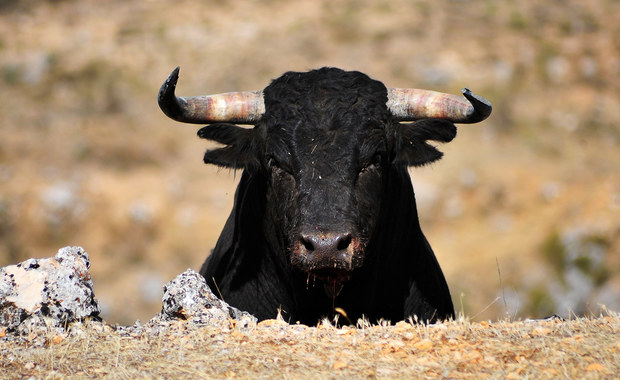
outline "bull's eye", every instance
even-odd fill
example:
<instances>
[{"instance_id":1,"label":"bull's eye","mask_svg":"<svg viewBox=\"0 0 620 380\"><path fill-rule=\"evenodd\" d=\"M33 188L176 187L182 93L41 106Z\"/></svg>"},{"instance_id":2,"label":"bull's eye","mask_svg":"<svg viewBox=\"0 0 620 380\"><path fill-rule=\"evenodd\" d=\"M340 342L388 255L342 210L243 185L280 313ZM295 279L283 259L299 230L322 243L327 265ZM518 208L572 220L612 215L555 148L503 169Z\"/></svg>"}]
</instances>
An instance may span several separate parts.
<instances>
[{"instance_id":1,"label":"bull's eye","mask_svg":"<svg viewBox=\"0 0 620 380\"><path fill-rule=\"evenodd\" d=\"M373 157L371 164L372 165L377 168L378 168L381 166L383 157L381 153L376 153Z\"/></svg>"},{"instance_id":2,"label":"bull's eye","mask_svg":"<svg viewBox=\"0 0 620 380\"><path fill-rule=\"evenodd\" d=\"M275 174L281 174L285 173L289 174L291 173L287 166L283 164L274 157L270 155L267 159L267 167Z\"/></svg>"},{"instance_id":3,"label":"bull's eye","mask_svg":"<svg viewBox=\"0 0 620 380\"><path fill-rule=\"evenodd\" d=\"M269 156L267 159L267 166L270 168L279 167L279 163L273 156Z\"/></svg>"},{"instance_id":4,"label":"bull's eye","mask_svg":"<svg viewBox=\"0 0 620 380\"><path fill-rule=\"evenodd\" d=\"M382 157L381 153L376 153L363 167L360 171L360 173L364 173L373 170L379 169L381 166L382 161Z\"/></svg>"}]
</instances>

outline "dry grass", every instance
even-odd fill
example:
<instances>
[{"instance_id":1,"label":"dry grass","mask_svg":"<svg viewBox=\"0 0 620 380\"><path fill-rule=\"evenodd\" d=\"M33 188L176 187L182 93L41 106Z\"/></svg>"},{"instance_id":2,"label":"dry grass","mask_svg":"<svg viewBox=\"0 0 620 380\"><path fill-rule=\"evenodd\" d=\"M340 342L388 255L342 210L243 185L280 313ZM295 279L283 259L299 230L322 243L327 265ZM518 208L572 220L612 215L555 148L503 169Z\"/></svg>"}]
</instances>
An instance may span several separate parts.
<instances>
[{"instance_id":1,"label":"dry grass","mask_svg":"<svg viewBox=\"0 0 620 380\"><path fill-rule=\"evenodd\" d=\"M413 86L454 93L467 85L493 102L494 112L483 124L459 127L459 136L441 148L446 154L440 163L413 171L422 227L436 253L457 305L476 320L537 317L574 310L577 314L598 313L598 303L620 310L620 134L617 126L620 112L620 2L613 0L547 2L422 0L332 1L300 0L187 1L89 0L0 0L0 267L34 257L48 257L65 245L81 245L91 254L93 278L105 321L127 324L152 317L160 306L162 285L189 267L197 269L214 245L230 210L237 176L201 164L207 144L196 137L194 127L173 122L160 113L155 98L160 84L175 66L182 66L178 95L258 89L287 70L305 70L327 65L362 71L390 86ZM492 302L505 294L505 302Z\"/></svg>"},{"instance_id":2,"label":"dry grass","mask_svg":"<svg viewBox=\"0 0 620 380\"><path fill-rule=\"evenodd\" d=\"M264 321L254 328L242 329L234 327L196 327L183 322L174 323L159 333L119 333L106 326L93 324L67 335L50 334L43 338L34 334L17 341L0 340L0 368L5 378L65 378L104 377L114 379L141 378L337 378L559 378L617 378L620 371L620 315L611 315L592 319L474 323L464 319L433 325L423 325L401 322L393 326L367 326L335 328L327 323L314 327L287 324L274 320Z\"/></svg>"}]
</instances>

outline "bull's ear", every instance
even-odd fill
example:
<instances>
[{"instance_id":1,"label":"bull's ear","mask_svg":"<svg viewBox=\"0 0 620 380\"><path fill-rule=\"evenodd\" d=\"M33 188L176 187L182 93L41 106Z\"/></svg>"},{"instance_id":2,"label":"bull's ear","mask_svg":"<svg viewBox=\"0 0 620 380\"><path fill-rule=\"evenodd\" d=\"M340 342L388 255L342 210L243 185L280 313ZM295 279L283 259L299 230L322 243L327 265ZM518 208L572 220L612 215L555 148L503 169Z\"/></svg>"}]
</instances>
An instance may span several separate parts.
<instances>
[{"instance_id":1,"label":"bull's ear","mask_svg":"<svg viewBox=\"0 0 620 380\"><path fill-rule=\"evenodd\" d=\"M214 124L201 128L197 133L199 137L217 142L226 145L223 147L206 150L203 161L208 164L214 164L222 167L240 169L250 166L258 165L257 155L255 151L254 137L254 133L253 129L240 127L236 125L223 123L219 124Z\"/></svg>"},{"instance_id":2,"label":"bull's ear","mask_svg":"<svg viewBox=\"0 0 620 380\"><path fill-rule=\"evenodd\" d=\"M397 134L396 138L397 142L394 163L397 164L404 164L408 166L421 166L439 160L444 154L426 141L449 142L456 136L456 127L452 122L441 119L425 119L407 124L399 124L397 127Z\"/></svg>"}]
</instances>

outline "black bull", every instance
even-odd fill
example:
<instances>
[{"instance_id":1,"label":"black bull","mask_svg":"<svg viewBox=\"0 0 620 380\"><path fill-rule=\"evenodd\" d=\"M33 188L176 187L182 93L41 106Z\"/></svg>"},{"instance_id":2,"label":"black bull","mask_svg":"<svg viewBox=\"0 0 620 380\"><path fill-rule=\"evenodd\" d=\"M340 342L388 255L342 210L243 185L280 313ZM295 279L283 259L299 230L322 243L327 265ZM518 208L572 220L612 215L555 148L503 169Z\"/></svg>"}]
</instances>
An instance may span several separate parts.
<instances>
[{"instance_id":1,"label":"black bull","mask_svg":"<svg viewBox=\"0 0 620 380\"><path fill-rule=\"evenodd\" d=\"M169 117L182 122L211 124L199 130L198 136L224 145L205 153L204 162L224 167L244 169L236 193L234 206L215 248L199 271L228 304L252 313L261 320L275 317L280 311L287 320L311 324L337 310L353 321L363 316L372 321L382 319L395 321L414 316L423 321L434 321L454 317L454 310L447 284L433 252L420 227L408 167L424 165L439 159L443 155L427 141L450 142L456 135L455 123L474 123L485 119L492 112L490 103L467 89L463 89L463 97L416 89L390 89L361 73L325 68L304 73L288 72L261 91L182 98L174 95L178 74L178 67L161 87L158 100L161 108ZM253 124L254 128L243 128L234 124Z\"/></svg>"}]
</instances>

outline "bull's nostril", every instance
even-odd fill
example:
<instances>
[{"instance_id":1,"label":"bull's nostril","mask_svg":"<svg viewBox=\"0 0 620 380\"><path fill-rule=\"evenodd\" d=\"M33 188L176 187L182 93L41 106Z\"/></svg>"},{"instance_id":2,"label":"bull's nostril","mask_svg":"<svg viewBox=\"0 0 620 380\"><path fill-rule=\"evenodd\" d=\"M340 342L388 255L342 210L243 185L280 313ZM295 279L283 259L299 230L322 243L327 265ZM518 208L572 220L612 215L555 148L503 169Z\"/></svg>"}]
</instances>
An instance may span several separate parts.
<instances>
[{"instance_id":1,"label":"bull's nostril","mask_svg":"<svg viewBox=\"0 0 620 380\"><path fill-rule=\"evenodd\" d=\"M349 246L351 243L352 239L351 235L347 235L349 234L339 237L337 246L337 250L346 250Z\"/></svg>"},{"instance_id":2,"label":"bull's nostril","mask_svg":"<svg viewBox=\"0 0 620 380\"><path fill-rule=\"evenodd\" d=\"M336 254L337 252L347 250L350 246L352 242L352 236L348 233L337 234L329 233L322 233L318 234L301 234L299 240L300 248L303 247L303 252L321 255L327 255Z\"/></svg>"},{"instance_id":3,"label":"bull's nostril","mask_svg":"<svg viewBox=\"0 0 620 380\"><path fill-rule=\"evenodd\" d=\"M307 251L314 251L315 248L313 243L312 243L311 239L305 238L307 237L302 237L300 240L304 247Z\"/></svg>"}]
</instances>

